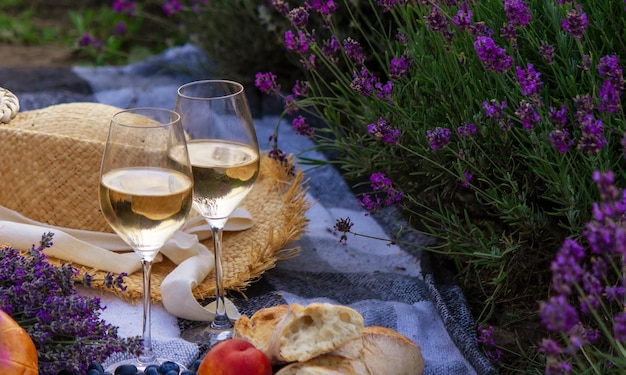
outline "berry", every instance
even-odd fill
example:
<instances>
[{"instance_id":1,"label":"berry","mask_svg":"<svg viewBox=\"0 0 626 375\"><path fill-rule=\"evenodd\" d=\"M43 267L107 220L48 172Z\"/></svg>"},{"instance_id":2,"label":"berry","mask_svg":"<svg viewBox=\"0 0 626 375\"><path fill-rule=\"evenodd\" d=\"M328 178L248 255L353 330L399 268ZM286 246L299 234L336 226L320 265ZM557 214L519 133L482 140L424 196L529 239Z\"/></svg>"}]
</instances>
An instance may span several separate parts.
<instances>
[{"instance_id":1,"label":"berry","mask_svg":"<svg viewBox=\"0 0 626 375\"><path fill-rule=\"evenodd\" d=\"M136 375L138 371L137 367L135 365L129 364L125 364L120 366L115 369L114 375Z\"/></svg>"},{"instance_id":2,"label":"berry","mask_svg":"<svg viewBox=\"0 0 626 375\"><path fill-rule=\"evenodd\" d=\"M93 370L97 371L101 374L103 374L105 371L103 367L100 363L93 363L89 365L88 370Z\"/></svg>"},{"instance_id":3,"label":"berry","mask_svg":"<svg viewBox=\"0 0 626 375\"><path fill-rule=\"evenodd\" d=\"M179 365L174 362L170 361L165 361L159 368L159 372L162 374L166 374L166 375L170 372L173 371L178 375L180 369Z\"/></svg>"}]
</instances>

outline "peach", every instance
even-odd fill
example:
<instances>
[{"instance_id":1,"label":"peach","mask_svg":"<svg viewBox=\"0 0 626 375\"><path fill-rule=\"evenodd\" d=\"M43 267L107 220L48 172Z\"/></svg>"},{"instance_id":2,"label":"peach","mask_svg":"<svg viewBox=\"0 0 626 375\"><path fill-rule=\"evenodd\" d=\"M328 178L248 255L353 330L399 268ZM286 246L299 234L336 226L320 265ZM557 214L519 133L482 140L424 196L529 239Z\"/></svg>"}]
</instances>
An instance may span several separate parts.
<instances>
[{"instance_id":1,"label":"peach","mask_svg":"<svg viewBox=\"0 0 626 375\"><path fill-rule=\"evenodd\" d=\"M216 345L209 351L201 362L197 372L198 375L272 375L272 367L268 358L265 354L248 341L241 339L229 339Z\"/></svg>"}]
</instances>

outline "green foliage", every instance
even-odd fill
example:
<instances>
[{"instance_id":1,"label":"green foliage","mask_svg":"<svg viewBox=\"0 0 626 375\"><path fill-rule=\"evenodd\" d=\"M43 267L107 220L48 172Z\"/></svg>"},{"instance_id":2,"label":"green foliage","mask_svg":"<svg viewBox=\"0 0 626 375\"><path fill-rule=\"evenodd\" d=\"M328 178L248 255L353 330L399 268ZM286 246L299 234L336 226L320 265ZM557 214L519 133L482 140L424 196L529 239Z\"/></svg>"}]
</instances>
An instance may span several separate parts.
<instances>
[{"instance_id":1,"label":"green foliage","mask_svg":"<svg viewBox=\"0 0 626 375\"><path fill-rule=\"evenodd\" d=\"M484 0L470 3L472 29L465 29L452 22L463 2L397 2L388 13L379 5L396 2L340 2L337 12L348 13L354 20L350 29L330 17L329 28L292 27L286 17L282 28L306 34L308 49L286 43L296 61L310 61L314 55L316 64L301 64L311 90L295 104L301 111L320 115L326 126L314 132L318 148L338 156L332 162L339 166L347 178L359 180L381 172L393 183L392 188L405 194L398 206L414 228L438 240L431 250L452 261L479 321L514 331L514 322L536 320L537 302L549 295L550 262L566 237L578 237L590 216L590 208L599 195L590 183L593 170L616 171L616 184L625 185L623 142L625 126L621 99L623 80L620 67L616 107L614 114L602 107L609 102L602 90L608 76L599 70L605 56L613 55L621 62L625 61L624 37L625 31L624 3L606 0L583 4L578 14L585 12L589 23L580 38L563 29L563 20L577 11L577 2L526 0L531 17L529 24L515 27L516 39L506 38L502 30L509 22L501 0ZM487 67L475 45L479 36L489 36L511 61L510 68L497 58L494 69ZM366 60L362 66L345 47L331 56L323 49L332 34L341 42L348 36L361 45ZM527 94L515 73L518 66L527 78L531 76L530 63L540 75L541 89ZM369 129L383 117L388 128L400 132L398 142L390 142ZM572 144L562 154L551 140L551 136L568 131ZM406 73L394 78L391 59L404 57L412 62ZM374 185L363 205L374 210L380 208L375 197L385 198L384 192ZM365 67L369 73L368 81L382 85L363 95L363 81L354 80ZM485 107L506 101L501 120L489 115ZM559 124L550 108L560 109L563 104L567 109L567 124ZM386 82L393 83L392 101L381 99ZM457 128L474 124L477 133L464 137ZM551 60L539 51L544 44L555 48ZM529 107L538 117L537 121L520 111ZM589 96L592 109L582 105L584 96ZM403 44L395 36L402 32L409 42ZM524 345L537 345L536 335ZM310 9L309 19L321 16ZM494 33L480 32L480 24Z\"/></svg>"}]
</instances>

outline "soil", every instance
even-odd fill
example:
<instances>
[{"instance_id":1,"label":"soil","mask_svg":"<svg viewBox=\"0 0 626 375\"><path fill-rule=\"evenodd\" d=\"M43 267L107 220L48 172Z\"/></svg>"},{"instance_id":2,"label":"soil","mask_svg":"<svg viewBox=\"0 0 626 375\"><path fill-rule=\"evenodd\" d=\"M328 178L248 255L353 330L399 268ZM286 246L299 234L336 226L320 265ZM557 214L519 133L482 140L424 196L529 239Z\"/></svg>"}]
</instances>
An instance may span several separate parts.
<instances>
[{"instance_id":1,"label":"soil","mask_svg":"<svg viewBox=\"0 0 626 375\"><path fill-rule=\"evenodd\" d=\"M38 45L28 46L0 44L0 67L16 67L20 68L27 67L68 67L74 65L75 61L72 49L64 46L46 45Z\"/></svg>"}]
</instances>

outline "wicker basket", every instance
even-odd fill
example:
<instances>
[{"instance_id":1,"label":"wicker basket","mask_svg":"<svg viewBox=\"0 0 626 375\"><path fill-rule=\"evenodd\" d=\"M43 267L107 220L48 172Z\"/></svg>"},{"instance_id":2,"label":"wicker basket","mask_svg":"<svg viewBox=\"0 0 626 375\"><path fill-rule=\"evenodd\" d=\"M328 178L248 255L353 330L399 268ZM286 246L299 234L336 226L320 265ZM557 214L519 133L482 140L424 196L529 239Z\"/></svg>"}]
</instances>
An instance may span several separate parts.
<instances>
[{"instance_id":1,"label":"wicker basket","mask_svg":"<svg viewBox=\"0 0 626 375\"><path fill-rule=\"evenodd\" d=\"M72 103L52 106L42 109L18 113L9 123L0 125L0 146L4 155L0 168L4 186L0 191L0 204L36 221L62 227L104 232L113 232L100 211L97 194L100 163L111 117L121 109L97 103ZM305 213L309 206L303 185L303 173L290 174L284 165L264 156L258 181L243 203L254 219L256 224L247 231L224 233L223 263L226 288L241 291L279 260L294 256L298 250L285 248L304 233L306 222ZM172 262L166 260L153 266L153 300L160 301L159 284L175 266ZM126 278L128 289L122 296L136 302L141 296L141 273L136 273ZM194 290L194 295L200 299L214 295L215 287L212 274ZM96 278L105 273L75 264L82 272L96 273ZM209 239L205 244L212 249L212 243Z\"/></svg>"}]
</instances>

